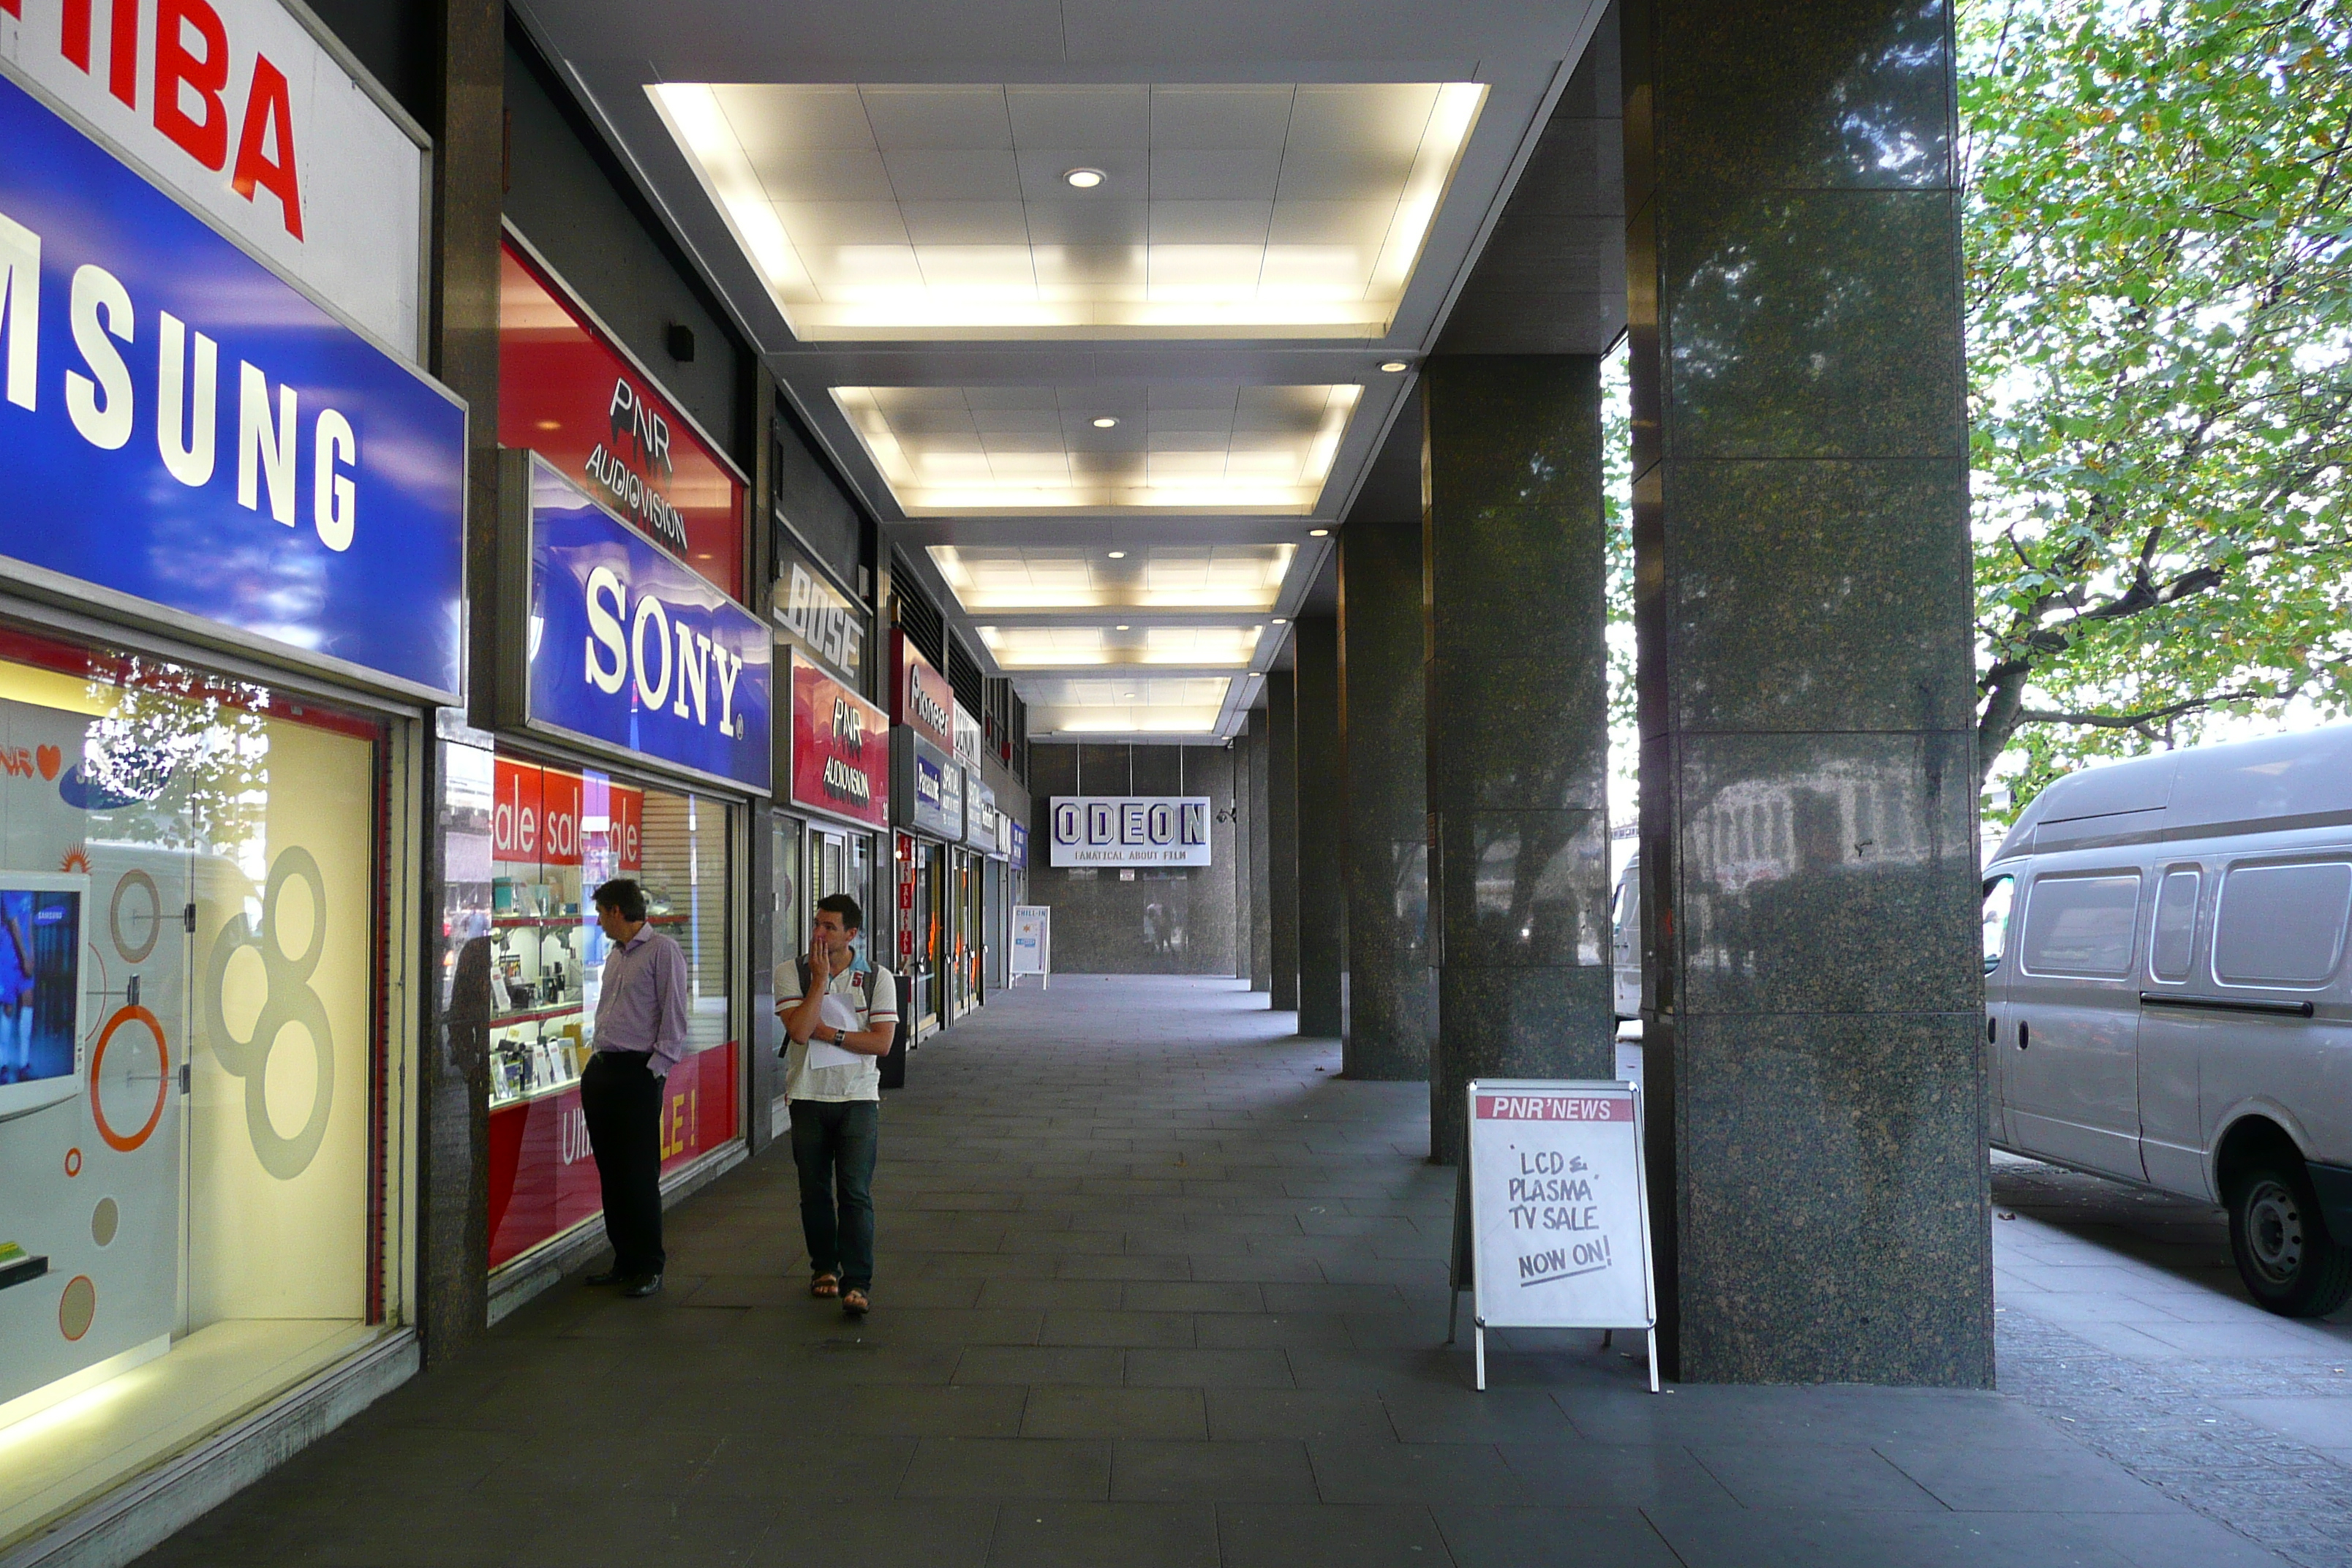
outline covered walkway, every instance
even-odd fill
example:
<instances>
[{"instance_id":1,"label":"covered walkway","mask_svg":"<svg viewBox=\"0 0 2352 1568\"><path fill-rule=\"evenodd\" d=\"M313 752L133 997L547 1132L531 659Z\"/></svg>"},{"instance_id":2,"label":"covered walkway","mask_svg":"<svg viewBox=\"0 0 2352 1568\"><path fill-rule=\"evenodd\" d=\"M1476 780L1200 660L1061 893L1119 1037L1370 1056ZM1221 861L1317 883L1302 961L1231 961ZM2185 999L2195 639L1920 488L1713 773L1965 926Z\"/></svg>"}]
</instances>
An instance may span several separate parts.
<instances>
[{"instance_id":1,"label":"covered walkway","mask_svg":"<svg viewBox=\"0 0 2352 1568\"><path fill-rule=\"evenodd\" d=\"M2281 1561L2161 1493L2016 1398L1986 1393L1685 1386L1652 1397L1636 1364L1579 1333L1505 1345L1488 1394L1469 1392L1467 1353L1442 1346L1451 1175L1426 1163L1425 1086L1339 1081L1337 1042L1290 1037L1291 1019L1230 980L1067 977L997 1001L913 1058L908 1088L886 1104L877 1311L861 1326L803 1295L791 1165L780 1150L740 1169L673 1215L668 1289L644 1304L565 1284L178 1536L147 1561L173 1564L771 1564L1427 1568L1550 1564L2061 1564L2224 1567Z\"/></svg>"}]
</instances>

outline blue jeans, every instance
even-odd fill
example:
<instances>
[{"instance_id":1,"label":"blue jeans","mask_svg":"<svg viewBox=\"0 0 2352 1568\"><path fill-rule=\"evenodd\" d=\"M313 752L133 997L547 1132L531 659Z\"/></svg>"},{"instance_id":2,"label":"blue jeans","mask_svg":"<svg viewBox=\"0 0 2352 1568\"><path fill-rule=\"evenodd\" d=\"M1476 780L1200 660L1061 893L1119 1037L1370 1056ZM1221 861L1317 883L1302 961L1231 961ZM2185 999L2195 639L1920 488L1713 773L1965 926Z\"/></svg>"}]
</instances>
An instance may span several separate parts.
<instances>
[{"instance_id":1,"label":"blue jeans","mask_svg":"<svg viewBox=\"0 0 2352 1568\"><path fill-rule=\"evenodd\" d=\"M872 1284L875 1224L870 1188L878 1149L878 1100L825 1101L796 1100L791 1102L791 1141L798 1174L803 1227L813 1273L836 1273L844 1289L869 1289Z\"/></svg>"}]
</instances>

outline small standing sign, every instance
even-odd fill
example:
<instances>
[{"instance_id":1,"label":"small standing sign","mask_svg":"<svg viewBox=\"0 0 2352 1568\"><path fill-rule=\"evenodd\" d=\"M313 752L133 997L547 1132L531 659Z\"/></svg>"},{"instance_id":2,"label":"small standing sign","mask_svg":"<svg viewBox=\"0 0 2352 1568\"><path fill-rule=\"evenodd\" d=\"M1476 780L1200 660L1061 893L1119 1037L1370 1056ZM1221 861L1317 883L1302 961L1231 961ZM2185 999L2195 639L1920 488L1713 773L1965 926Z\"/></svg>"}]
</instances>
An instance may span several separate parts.
<instances>
[{"instance_id":1,"label":"small standing sign","mask_svg":"<svg viewBox=\"0 0 2352 1568\"><path fill-rule=\"evenodd\" d=\"M1467 1148L1456 1204L1453 1293L1472 1289L1477 1388L1486 1386L1484 1332L1488 1327L1641 1329L1648 1335L1651 1388L1657 1393L1656 1324L1639 1089L1615 1081L1473 1080L1466 1086Z\"/></svg>"},{"instance_id":2,"label":"small standing sign","mask_svg":"<svg viewBox=\"0 0 2352 1568\"><path fill-rule=\"evenodd\" d=\"M1014 905L1012 910L1013 930L1010 977L1015 984L1020 976L1031 973L1040 977L1042 988L1050 989L1050 906Z\"/></svg>"}]
</instances>

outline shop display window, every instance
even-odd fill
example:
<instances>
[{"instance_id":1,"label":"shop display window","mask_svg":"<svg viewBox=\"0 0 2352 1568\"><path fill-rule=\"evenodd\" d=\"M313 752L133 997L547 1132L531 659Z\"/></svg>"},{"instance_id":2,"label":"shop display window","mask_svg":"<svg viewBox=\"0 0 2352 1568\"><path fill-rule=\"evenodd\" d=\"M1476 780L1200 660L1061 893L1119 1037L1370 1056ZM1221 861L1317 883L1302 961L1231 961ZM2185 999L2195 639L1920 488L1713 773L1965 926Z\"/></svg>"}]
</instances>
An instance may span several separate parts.
<instances>
[{"instance_id":1,"label":"shop display window","mask_svg":"<svg viewBox=\"0 0 2352 1568\"><path fill-rule=\"evenodd\" d=\"M0 1546L351 1352L399 1317L385 1237L398 1235L399 1153L383 1138L404 1073L390 1058L379 973L397 960L381 925L402 896L382 857L394 735L379 722L161 660L86 649L0 628Z\"/></svg>"},{"instance_id":2,"label":"shop display window","mask_svg":"<svg viewBox=\"0 0 2352 1568\"><path fill-rule=\"evenodd\" d=\"M487 1016L490 1086L490 1263L497 1268L596 1215L602 1201L579 1102L578 1081L594 1047L602 969L611 947L596 920L593 893L604 880L626 876L646 889L650 923L684 948L689 982L688 1057L668 1076L662 1113L661 1143L666 1169L688 1163L737 1137L739 1065L729 970L730 807L717 801L502 753L494 760L488 898L468 900L446 946L452 1005Z\"/></svg>"}]
</instances>

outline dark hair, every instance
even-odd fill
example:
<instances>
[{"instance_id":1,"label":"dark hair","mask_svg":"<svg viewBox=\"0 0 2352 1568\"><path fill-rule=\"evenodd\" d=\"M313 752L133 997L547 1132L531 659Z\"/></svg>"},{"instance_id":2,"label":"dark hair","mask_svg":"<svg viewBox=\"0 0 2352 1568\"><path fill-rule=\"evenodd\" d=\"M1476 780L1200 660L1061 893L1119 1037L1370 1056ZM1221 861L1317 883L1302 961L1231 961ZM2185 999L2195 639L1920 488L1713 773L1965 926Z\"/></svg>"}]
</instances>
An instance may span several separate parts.
<instances>
[{"instance_id":1,"label":"dark hair","mask_svg":"<svg viewBox=\"0 0 2352 1568\"><path fill-rule=\"evenodd\" d=\"M633 879L616 879L606 881L595 889L593 895L593 902L601 909L611 909L631 922L641 922L646 919L647 908L644 889Z\"/></svg>"},{"instance_id":2,"label":"dark hair","mask_svg":"<svg viewBox=\"0 0 2352 1568\"><path fill-rule=\"evenodd\" d=\"M819 912L829 911L840 915L845 930L862 931L862 912L856 900L845 893L835 893L821 898L814 906Z\"/></svg>"}]
</instances>

